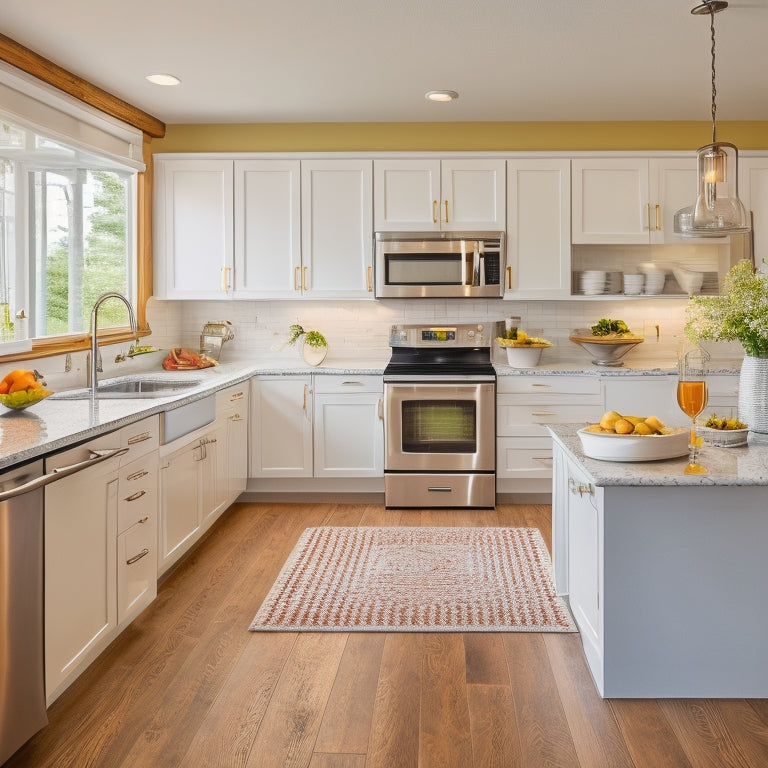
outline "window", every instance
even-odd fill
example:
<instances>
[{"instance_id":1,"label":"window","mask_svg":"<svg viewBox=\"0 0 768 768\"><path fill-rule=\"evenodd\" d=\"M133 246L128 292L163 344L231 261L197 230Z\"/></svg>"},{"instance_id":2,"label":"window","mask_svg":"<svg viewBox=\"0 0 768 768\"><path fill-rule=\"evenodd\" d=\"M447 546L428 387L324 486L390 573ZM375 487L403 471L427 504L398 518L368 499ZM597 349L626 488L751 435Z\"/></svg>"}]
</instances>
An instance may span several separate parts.
<instances>
[{"instance_id":1,"label":"window","mask_svg":"<svg viewBox=\"0 0 768 768\"><path fill-rule=\"evenodd\" d=\"M0 124L0 290L0 343L28 335L36 338L88 332L90 312L97 297L109 289L121 292L135 305L136 282L135 273L136 172L104 156L72 147L35 132L7 124ZM100 314L100 327L127 326L127 313L122 303L108 302ZM28 321L20 323L15 319L23 312Z\"/></svg>"}]
</instances>

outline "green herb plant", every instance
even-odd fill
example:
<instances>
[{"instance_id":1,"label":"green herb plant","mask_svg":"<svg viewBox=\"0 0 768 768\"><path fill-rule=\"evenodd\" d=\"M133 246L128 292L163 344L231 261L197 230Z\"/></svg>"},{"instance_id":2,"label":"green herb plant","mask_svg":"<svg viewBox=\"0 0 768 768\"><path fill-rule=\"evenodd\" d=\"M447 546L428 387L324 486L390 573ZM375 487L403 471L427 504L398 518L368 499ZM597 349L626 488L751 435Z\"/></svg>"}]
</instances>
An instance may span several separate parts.
<instances>
[{"instance_id":1,"label":"green herb plant","mask_svg":"<svg viewBox=\"0 0 768 768\"><path fill-rule=\"evenodd\" d=\"M301 325L297 324L292 324L289 329L291 334L288 342L290 345L294 345L300 336L305 335L305 342L311 347L317 348L327 346L327 340L319 331L315 330L305 331Z\"/></svg>"}]
</instances>

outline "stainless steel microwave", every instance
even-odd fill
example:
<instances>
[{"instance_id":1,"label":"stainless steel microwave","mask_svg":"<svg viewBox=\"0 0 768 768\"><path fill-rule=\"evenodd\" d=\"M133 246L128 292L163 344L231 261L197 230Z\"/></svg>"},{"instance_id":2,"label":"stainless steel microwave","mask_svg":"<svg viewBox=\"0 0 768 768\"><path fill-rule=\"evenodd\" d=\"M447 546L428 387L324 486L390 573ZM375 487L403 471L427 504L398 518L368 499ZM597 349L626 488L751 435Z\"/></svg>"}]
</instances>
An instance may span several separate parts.
<instances>
[{"instance_id":1,"label":"stainless steel microwave","mask_svg":"<svg viewBox=\"0 0 768 768\"><path fill-rule=\"evenodd\" d=\"M492 297L499 298L503 296L506 261L504 232L444 232L376 232L375 237L375 296L383 298L396 297L447 298Z\"/></svg>"}]
</instances>

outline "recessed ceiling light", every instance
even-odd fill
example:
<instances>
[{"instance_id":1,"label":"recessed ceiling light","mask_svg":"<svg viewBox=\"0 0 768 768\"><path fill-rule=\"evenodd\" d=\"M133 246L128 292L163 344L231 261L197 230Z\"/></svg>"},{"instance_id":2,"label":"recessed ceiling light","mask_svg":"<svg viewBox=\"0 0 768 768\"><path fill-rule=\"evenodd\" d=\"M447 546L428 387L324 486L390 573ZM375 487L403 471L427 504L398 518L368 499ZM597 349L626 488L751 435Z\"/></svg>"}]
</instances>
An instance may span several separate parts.
<instances>
[{"instance_id":1,"label":"recessed ceiling light","mask_svg":"<svg viewBox=\"0 0 768 768\"><path fill-rule=\"evenodd\" d=\"M180 84L181 80L177 77L170 74L158 73L156 74L151 74L146 76L147 80L154 84L166 86L172 86Z\"/></svg>"},{"instance_id":2,"label":"recessed ceiling light","mask_svg":"<svg viewBox=\"0 0 768 768\"><path fill-rule=\"evenodd\" d=\"M450 90L432 90L425 93L425 98L428 100L440 102L449 102L458 99L459 95L456 91Z\"/></svg>"}]
</instances>

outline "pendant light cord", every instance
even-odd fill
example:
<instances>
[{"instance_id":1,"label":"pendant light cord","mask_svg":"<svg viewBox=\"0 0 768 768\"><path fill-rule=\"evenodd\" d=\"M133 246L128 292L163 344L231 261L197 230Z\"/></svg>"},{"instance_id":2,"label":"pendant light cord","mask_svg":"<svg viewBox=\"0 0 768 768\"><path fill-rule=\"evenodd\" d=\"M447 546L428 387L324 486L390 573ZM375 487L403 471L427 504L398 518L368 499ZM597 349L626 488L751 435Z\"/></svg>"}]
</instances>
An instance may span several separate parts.
<instances>
[{"instance_id":1,"label":"pendant light cord","mask_svg":"<svg viewBox=\"0 0 768 768\"><path fill-rule=\"evenodd\" d=\"M712 143L716 144L716 79L715 56L715 28L714 24L715 10L711 1L708 1L707 4L709 8L710 18L711 40L711 68L712 90L712 103L711 107L712 123Z\"/></svg>"}]
</instances>

